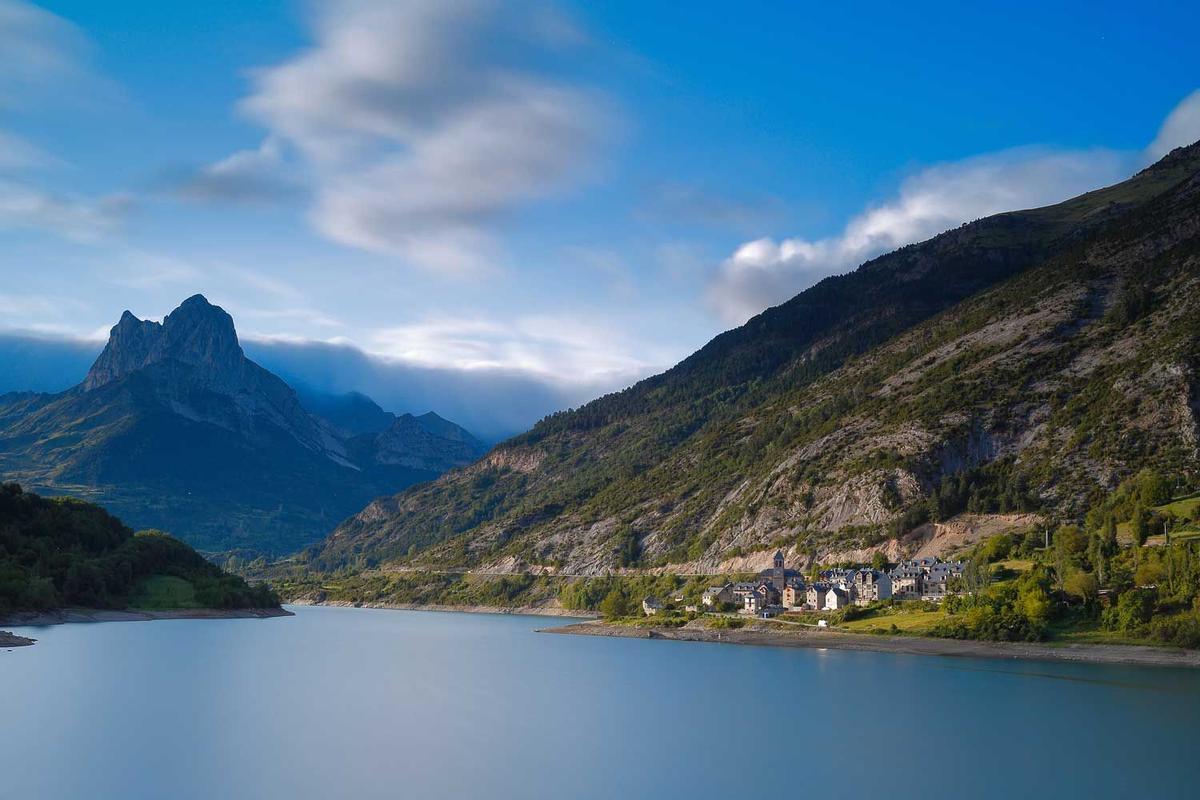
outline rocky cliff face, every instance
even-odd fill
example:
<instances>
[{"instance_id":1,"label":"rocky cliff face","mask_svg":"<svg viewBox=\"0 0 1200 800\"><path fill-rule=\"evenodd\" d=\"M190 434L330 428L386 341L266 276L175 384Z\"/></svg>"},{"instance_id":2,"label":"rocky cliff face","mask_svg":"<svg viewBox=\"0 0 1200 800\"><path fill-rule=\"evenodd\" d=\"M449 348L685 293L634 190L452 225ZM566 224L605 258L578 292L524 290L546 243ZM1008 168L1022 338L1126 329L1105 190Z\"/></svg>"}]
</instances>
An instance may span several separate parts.
<instances>
[{"instance_id":1,"label":"rocky cliff face","mask_svg":"<svg viewBox=\"0 0 1200 800\"><path fill-rule=\"evenodd\" d=\"M372 498L470 462L483 452L471 435L444 420L432 430L410 415L397 418L362 398L390 423L384 430L357 435L306 410L292 387L245 357L230 314L196 294L159 323L139 320L127 311L112 330L107 345L80 386L60 395L10 395L0 399L0 475L49 492L69 492L96 499L136 526L164 528L205 549L240 547L271 552L291 552L321 536Z\"/></svg>"},{"instance_id":2,"label":"rocky cliff face","mask_svg":"<svg viewBox=\"0 0 1200 800\"><path fill-rule=\"evenodd\" d=\"M241 388L246 360L237 338L233 321L229 314L219 307L211 305L201 294L187 299L161 323L140 320L127 310L111 331L108 343L83 382L84 391L90 391L137 371L165 361L175 361L193 367L192 380L219 391L234 392Z\"/></svg>"},{"instance_id":3,"label":"rocky cliff face","mask_svg":"<svg viewBox=\"0 0 1200 800\"><path fill-rule=\"evenodd\" d=\"M433 414L416 417L410 414L397 416L387 429L368 438L369 458L379 464L442 472L454 467L469 464L483 453L484 448L477 440L463 429Z\"/></svg>"},{"instance_id":4,"label":"rocky cliff face","mask_svg":"<svg viewBox=\"0 0 1200 800\"><path fill-rule=\"evenodd\" d=\"M1200 145L1177 151L1125 183L1047 208L992 217L868 263L850 275L829 279L718 339L668 372L576 410L550 418L469 468L381 501L340 527L315 556L320 564L407 559L443 564L548 566L574 573L600 573L625 566L725 562L731 555L784 545L808 554L883 548L925 522L925 508L944 517L962 511L1020 512L1035 508L1063 519L1079 513L1088 497L1146 465L1189 474L1200 471L1197 450L1197 375L1200 347Z\"/></svg>"}]
</instances>

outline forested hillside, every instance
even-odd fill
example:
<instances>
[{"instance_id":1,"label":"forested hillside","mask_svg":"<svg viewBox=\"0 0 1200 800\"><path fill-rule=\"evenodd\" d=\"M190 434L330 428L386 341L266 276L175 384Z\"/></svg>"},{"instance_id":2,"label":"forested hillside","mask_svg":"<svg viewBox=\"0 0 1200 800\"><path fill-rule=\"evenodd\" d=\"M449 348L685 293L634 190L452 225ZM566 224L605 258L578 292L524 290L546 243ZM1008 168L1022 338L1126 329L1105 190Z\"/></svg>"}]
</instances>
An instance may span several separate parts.
<instances>
[{"instance_id":1,"label":"forested hillside","mask_svg":"<svg viewBox=\"0 0 1200 800\"><path fill-rule=\"evenodd\" d=\"M122 609L135 605L160 608L173 606L164 602L164 594L171 593L180 607L225 608L274 608L280 603L268 585L249 586L242 578L224 573L182 542L160 531L135 532L98 506L69 498L48 499L25 491L15 483L0 484L0 614L72 607Z\"/></svg>"},{"instance_id":2,"label":"forested hillside","mask_svg":"<svg viewBox=\"0 0 1200 800\"><path fill-rule=\"evenodd\" d=\"M1048 208L997 215L869 262L850 275L831 278L722 336L668 372L576 410L552 416L470 467L371 505L308 555L319 567L398 560L519 570L533 565L593 574L617 567L681 563L714 564L731 553L785 543L807 552L878 544L923 522L963 511L1037 510L1062 519L1081 516L1090 501L1146 465L1186 478L1197 475L1196 366L1200 301L1197 229L1200 224L1200 148L1193 144L1122 184Z\"/></svg>"}]
</instances>

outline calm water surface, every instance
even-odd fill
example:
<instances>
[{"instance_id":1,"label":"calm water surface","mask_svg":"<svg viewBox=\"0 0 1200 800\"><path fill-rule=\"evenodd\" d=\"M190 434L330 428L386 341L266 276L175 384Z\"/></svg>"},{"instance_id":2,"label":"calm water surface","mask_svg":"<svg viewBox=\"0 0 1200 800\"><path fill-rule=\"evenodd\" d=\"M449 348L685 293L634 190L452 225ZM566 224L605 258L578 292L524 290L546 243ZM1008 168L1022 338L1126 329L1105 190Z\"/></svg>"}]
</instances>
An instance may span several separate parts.
<instances>
[{"instance_id":1,"label":"calm water surface","mask_svg":"<svg viewBox=\"0 0 1200 800\"><path fill-rule=\"evenodd\" d=\"M114 623L15 629L40 640L36 646L0 653L0 797L5 800L215 798L718 798L760 791L784 796L937 798L1100 798L1133 796L1200 797L1200 672L1108 666L956 659L535 634L533 629L561 622L539 618L302 607L288 619Z\"/></svg>"}]
</instances>

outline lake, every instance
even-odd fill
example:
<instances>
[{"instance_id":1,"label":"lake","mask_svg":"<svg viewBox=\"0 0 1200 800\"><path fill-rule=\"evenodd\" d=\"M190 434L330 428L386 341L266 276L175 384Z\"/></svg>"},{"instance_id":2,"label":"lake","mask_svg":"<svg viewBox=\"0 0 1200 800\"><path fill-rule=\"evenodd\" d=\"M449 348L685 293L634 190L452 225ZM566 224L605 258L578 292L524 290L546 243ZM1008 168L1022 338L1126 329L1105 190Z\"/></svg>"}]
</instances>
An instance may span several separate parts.
<instances>
[{"instance_id":1,"label":"lake","mask_svg":"<svg viewBox=\"0 0 1200 800\"><path fill-rule=\"evenodd\" d=\"M301 607L294 618L78 624L13 630L40 640L35 646L0 653L0 684L4 689L0 744L0 799L211 798L720 798L753 792L837 798L877 794L913 798L1111 797L1150 794L1157 798L1196 797L1199 774L1200 672L1101 665L980 660L537 634L534 629L566 622L549 618Z\"/></svg>"}]
</instances>

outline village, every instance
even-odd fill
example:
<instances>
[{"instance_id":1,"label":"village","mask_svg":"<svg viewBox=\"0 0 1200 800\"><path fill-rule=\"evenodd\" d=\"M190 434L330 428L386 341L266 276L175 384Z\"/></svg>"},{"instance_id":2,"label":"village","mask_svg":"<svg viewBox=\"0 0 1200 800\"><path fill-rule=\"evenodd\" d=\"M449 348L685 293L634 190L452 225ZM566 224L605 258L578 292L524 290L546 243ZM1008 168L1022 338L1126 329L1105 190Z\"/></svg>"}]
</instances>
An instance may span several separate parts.
<instances>
[{"instance_id":1,"label":"village","mask_svg":"<svg viewBox=\"0 0 1200 800\"><path fill-rule=\"evenodd\" d=\"M956 592L965 566L961 561L947 562L934 558L923 558L904 561L889 570L863 566L827 569L819 572L816 580L807 581L801 572L787 567L782 550L774 554L772 567L761 571L754 581L732 582L707 588L700 598L706 611L733 611L754 617L771 618L788 611L837 611L852 605L862 606L888 599L938 601ZM649 617L662 612L666 605L657 597L645 597L642 603L643 613ZM686 611L701 611L698 606L687 606Z\"/></svg>"}]
</instances>

